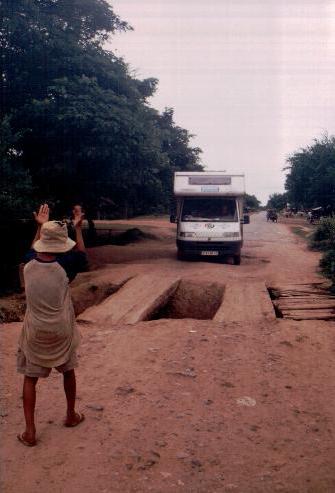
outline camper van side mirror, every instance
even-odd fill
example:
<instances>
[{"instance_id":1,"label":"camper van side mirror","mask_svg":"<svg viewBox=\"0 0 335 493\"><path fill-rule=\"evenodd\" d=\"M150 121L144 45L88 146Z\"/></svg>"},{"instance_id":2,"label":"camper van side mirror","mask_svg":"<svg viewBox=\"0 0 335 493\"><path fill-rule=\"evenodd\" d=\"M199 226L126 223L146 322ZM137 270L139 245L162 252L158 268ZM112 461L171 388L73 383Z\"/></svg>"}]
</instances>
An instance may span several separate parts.
<instances>
[{"instance_id":1,"label":"camper van side mirror","mask_svg":"<svg viewBox=\"0 0 335 493\"><path fill-rule=\"evenodd\" d=\"M176 218L175 215L170 215L170 223L175 223L176 222Z\"/></svg>"},{"instance_id":2,"label":"camper van side mirror","mask_svg":"<svg viewBox=\"0 0 335 493\"><path fill-rule=\"evenodd\" d=\"M244 215L243 222L245 224L249 224L250 222L250 216L248 215Z\"/></svg>"}]
</instances>

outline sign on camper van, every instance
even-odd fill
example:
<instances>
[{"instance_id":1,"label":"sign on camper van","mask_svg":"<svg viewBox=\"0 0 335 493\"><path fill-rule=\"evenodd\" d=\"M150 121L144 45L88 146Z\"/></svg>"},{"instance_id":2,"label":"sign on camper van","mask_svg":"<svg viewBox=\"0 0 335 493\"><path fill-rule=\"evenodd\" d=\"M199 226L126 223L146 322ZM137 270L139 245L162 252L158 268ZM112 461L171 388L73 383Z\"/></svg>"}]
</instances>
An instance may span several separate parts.
<instances>
[{"instance_id":1,"label":"sign on camper van","mask_svg":"<svg viewBox=\"0 0 335 493\"><path fill-rule=\"evenodd\" d=\"M230 185L231 183L231 177L229 176L190 176L188 179L190 185Z\"/></svg>"}]
</instances>

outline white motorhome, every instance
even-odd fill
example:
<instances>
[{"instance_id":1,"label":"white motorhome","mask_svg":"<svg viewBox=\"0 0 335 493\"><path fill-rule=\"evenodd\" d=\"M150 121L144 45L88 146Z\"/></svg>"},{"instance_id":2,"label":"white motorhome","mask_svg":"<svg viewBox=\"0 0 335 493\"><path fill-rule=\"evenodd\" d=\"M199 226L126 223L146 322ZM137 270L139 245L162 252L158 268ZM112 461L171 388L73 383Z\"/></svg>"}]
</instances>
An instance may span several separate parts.
<instances>
[{"instance_id":1,"label":"white motorhome","mask_svg":"<svg viewBox=\"0 0 335 493\"><path fill-rule=\"evenodd\" d=\"M177 222L177 238L178 258L183 259L191 256L214 257L232 256L236 265L240 265L241 255L241 249L243 242L243 224L249 223L249 216L243 214L243 204L245 192L245 179L243 174L231 174L221 171L205 171L201 172L176 172L174 178L174 194L176 198L176 215L171 216L171 222Z\"/></svg>"}]
</instances>

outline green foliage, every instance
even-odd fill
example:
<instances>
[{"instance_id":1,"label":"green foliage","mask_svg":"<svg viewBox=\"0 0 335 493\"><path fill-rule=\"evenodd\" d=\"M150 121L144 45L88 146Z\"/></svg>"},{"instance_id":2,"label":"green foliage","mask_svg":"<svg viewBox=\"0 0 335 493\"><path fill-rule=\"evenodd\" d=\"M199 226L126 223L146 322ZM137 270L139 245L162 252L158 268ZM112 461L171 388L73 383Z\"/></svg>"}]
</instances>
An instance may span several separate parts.
<instances>
[{"instance_id":1,"label":"green foliage","mask_svg":"<svg viewBox=\"0 0 335 493\"><path fill-rule=\"evenodd\" d=\"M310 247L313 249L323 251L335 251L335 218L323 218L320 224L313 233L310 242ZM322 258L321 262L325 262L325 265L327 265L328 252ZM328 276L327 271L323 272Z\"/></svg>"},{"instance_id":2,"label":"green foliage","mask_svg":"<svg viewBox=\"0 0 335 493\"><path fill-rule=\"evenodd\" d=\"M31 207L32 183L28 172L21 167L20 160L20 156L16 148L16 144L20 138L20 134L13 134L9 119L5 117L0 123L0 207L1 213L6 220L24 216L25 215L31 214Z\"/></svg>"},{"instance_id":3,"label":"green foliage","mask_svg":"<svg viewBox=\"0 0 335 493\"><path fill-rule=\"evenodd\" d=\"M289 201L291 205L301 208L312 208L318 206L335 208L335 137L326 136L319 140L315 139L313 145L303 148L291 155L288 159L289 166L286 169L288 172L286 179L286 188Z\"/></svg>"},{"instance_id":4,"label":"green foliage","mask_svg":"<svg viewBox=\"0 0 335 493\"><path fill-rule=\"evenodd\" d=\"M81 201L94 214L100 212L111 217L151 212L157 209L167 210L173 172L177 170L200 169L200 149L190 146L191 134L173 123L173 110L168 109L161 115L146 102L155 92L158 80L154 78L139 80L131 76L128 66L123 60L103 48L104 42L117 31L126 31L132 28L116 15L106 0L7 0L2 2L3 20L0 29L1 51L3 67L1 82L5 115L11 123L12 134L15 138L15 148L10 143L11 159L6 161L10 172L25 173L24 187L17 193L23 203L29 203L30 192L34 186L34 200L52 202L56 213L63 213L61 203L66 209L72 202ZM8 207L13 209L14 199L9 199Z\"/></svg>"},{"instance_id":5,"label":"green foliage","mask_svg":"<svg viewBox=\"0 0 335 493\"><path fill-rule=\"evenodd\" d=\"M245 194L244 201L245 206L250 209L256 211L260 209L261 203L257 198L255 195L253 195Z\"/></svg>"},{"instance_id":6,"label":"green foliage","mask_svg":"<svg viewBox=\"0 0 335 493\"><path fill-rule=\"evenodd\" d=\"M282 194L278 193L273 193L275 194L270 195L268 202L266 206L267 209L273 209L278 211L282 210L286 207L288 199L286 192Z\"/></svg>"},{"instance_id":7,"label":"green foliage","mask_svg":"<svg viewBox=\"0 0 335 493\"><path fill-rule=\"evenodd\" d=\"M320 267L322 272L324 276L330 279L333 283L335 288L335 218L324 218L314 232L311 239L311 247L315 249L322 250L326 250L322 257L320 261Z\"/></svg>"},{"instance_id":8,"label":"green foliage","mask_svg":"<svg viewBox=\"0 0 335 493\"><path fill-rule=\"evenodd\" d=\"M331 250L330 250L324 254L320 261L320 267L324 275L332 281L333 285L335 285L335 249Z\"/></svg>"}]
</instances>

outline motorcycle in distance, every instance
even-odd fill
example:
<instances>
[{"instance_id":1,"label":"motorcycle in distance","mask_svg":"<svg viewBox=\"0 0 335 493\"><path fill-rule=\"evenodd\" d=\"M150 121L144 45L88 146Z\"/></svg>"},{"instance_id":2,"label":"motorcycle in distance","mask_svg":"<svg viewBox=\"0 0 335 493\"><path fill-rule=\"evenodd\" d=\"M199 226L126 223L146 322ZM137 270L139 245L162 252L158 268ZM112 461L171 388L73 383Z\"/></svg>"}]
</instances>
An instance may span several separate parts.
<instances>
[{"instance_id":1,"label":"motorcycle in distance","mask_svg":"<svg viewBox=\"0 0 335 493\"><path fill-rule=\"evenodd\" d=\"M272 210L268 210L267 213L267 221L278 222L278 216L277 212Z\"/></svg>"}]
</instances>

